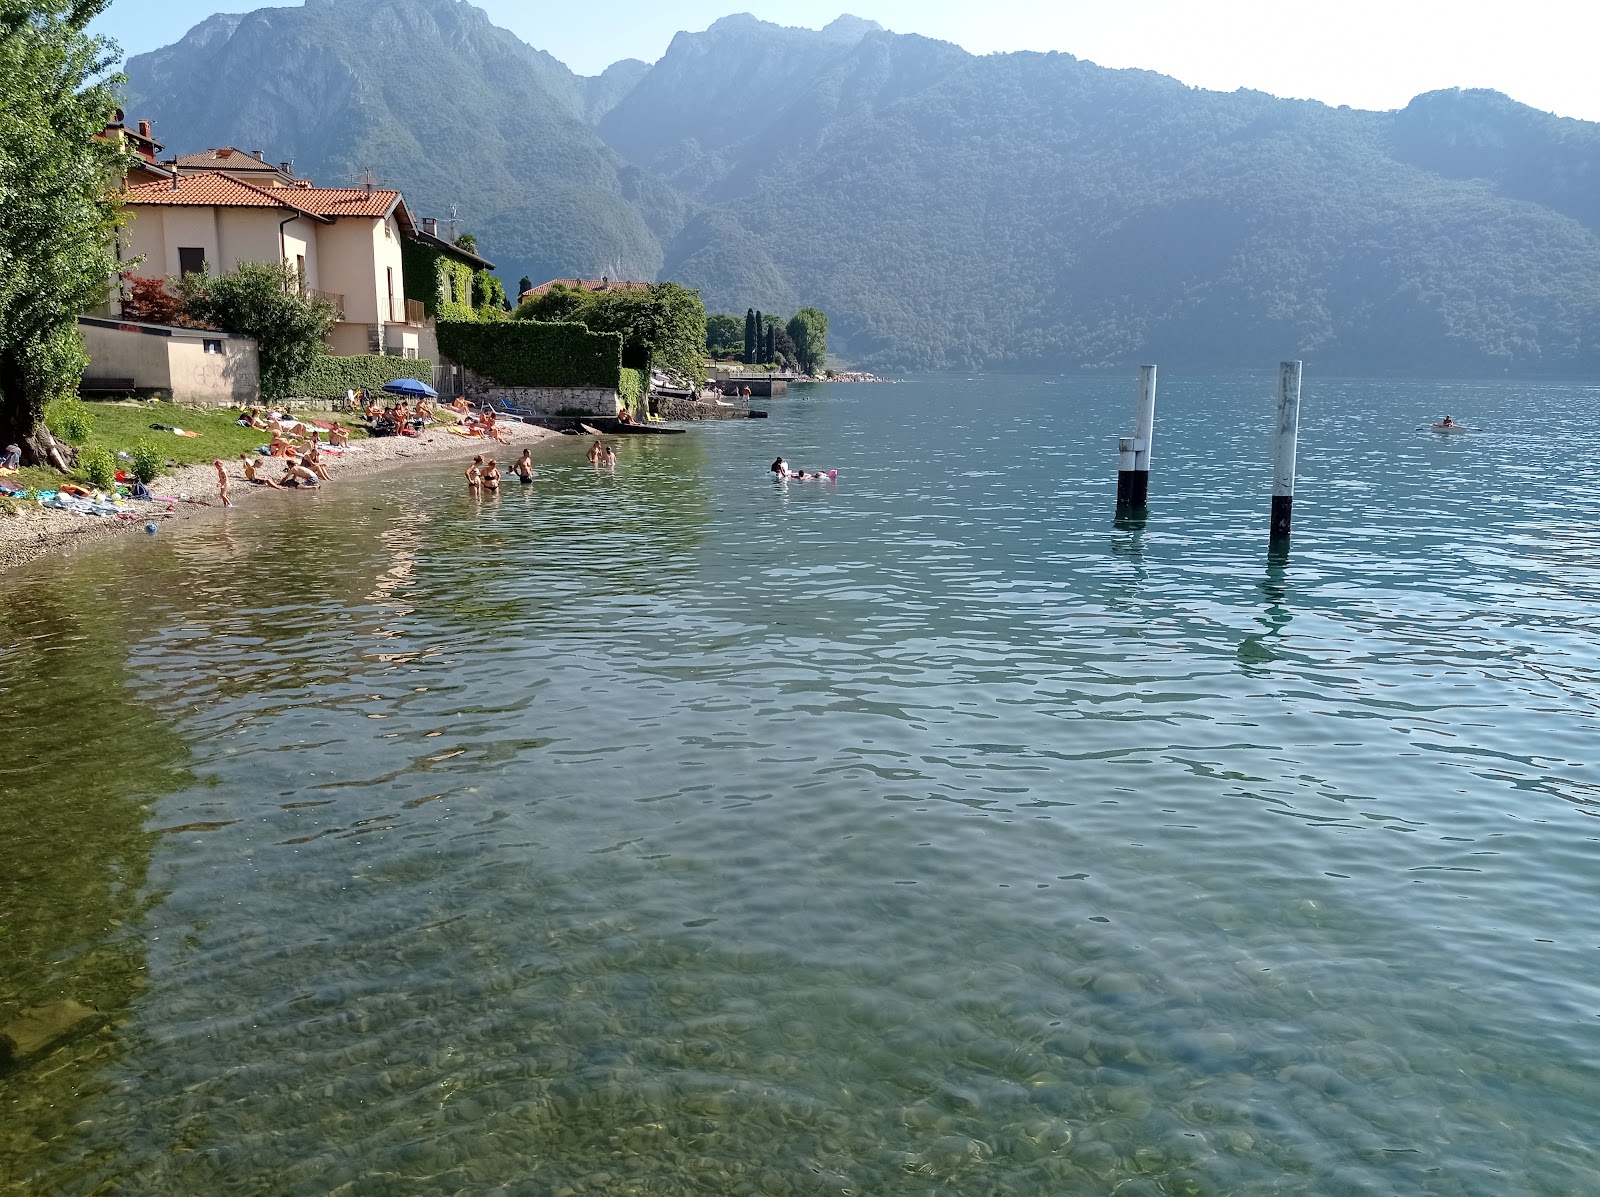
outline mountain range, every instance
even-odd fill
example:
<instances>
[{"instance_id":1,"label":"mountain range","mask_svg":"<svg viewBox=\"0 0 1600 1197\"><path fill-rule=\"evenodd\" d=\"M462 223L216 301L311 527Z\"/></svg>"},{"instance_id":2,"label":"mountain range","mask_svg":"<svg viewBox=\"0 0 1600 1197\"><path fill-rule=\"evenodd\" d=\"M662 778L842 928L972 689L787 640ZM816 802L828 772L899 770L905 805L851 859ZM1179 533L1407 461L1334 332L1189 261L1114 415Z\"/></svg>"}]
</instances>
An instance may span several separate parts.
<instances>
[{"instance_id":1,"label":"mountain range","mask_svg":"<svg viewBox=\"0 0 1600 1197\"><path fill-rule=\"evenodd\" d=\"M127 61L129 116L152 118L169 151L258 146L321 183L340 184L371 170L422 214L457 215L504 276L667 278L701 289L710 311L826 309L834 352L874 367L1112 367L1144 359L1218 368L1298 356L1341 370L1580 373L1600 367L1600 124L1555 118L1488 91L1434 91L1393 113L1354 110L1248 92L1205 92L1152 72L1106 69L1061 53L974 54L847 16L819 31L785 28L741 14L675 38L659 62L620 61L598 77L580 77L461 0L308 0L305 6L209 17L174 45Z\"/></svg>"}]
</instances>

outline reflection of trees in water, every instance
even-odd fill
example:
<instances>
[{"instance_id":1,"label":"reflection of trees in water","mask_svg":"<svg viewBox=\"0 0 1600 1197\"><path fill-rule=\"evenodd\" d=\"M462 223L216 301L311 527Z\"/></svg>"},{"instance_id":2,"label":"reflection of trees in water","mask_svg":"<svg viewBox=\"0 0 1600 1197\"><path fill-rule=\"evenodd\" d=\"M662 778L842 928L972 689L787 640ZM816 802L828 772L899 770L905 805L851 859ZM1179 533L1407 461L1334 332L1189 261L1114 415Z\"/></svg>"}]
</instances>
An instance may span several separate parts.
<instances>
[{"instance_id":1,"label":"reflection of trees in water","mask_svg":"<svg viewBox=\"0 0 1600 1197\"><path fill-rule=\"evenodd\" d=\"M152 800L188 783L184 743L158 709L138 700L129 687L128 656L138 612L106 593L111 585L85 561L68 563L0 594L0 726L6 731L0 762L0 806L6 827L0 846L0 1022L22 1009L73 999L96 1007L116 1025L145 979L145 949L138 924L151 898L142 894L157 834L145 829ZM0 1078L0 1104L7 1124L0 1138L0 1173L27 1192L27 1175L42 1165L96 1091L98 1075L119 1047L115 1036L99 1033L58 1050L42 1061Z\"/></svg>"}]
</instances>

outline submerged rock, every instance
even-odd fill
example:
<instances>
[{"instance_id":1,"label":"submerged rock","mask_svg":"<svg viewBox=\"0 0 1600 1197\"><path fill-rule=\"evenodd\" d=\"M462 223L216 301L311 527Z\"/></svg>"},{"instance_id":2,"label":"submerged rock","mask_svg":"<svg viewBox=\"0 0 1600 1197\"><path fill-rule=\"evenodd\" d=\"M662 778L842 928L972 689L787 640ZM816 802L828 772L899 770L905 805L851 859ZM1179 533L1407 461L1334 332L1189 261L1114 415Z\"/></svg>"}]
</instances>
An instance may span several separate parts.
<instances>
[{"instance_id":1,"label":"submerged rock","mask_svg":"<svg viewBox=\"0 0 1600 1197\"><path fill-rule=\"evenodd\" d=\"M101 1026L105 1018L96 1010L70 998L48 1005L24 1010L11 1022L0 1028L0 1070L21 1066L78 1036Z\"/></svg>"}]
</instances>

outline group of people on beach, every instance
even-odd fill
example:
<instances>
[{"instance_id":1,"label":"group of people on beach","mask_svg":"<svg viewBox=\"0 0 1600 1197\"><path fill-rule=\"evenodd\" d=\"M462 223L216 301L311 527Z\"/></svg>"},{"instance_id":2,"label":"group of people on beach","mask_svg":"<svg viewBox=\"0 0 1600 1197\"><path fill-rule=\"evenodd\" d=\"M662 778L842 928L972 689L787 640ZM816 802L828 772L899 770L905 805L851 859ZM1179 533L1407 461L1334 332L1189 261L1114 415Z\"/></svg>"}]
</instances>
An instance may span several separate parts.
<instances>
[{"instance_id":1,"label":"group of people on beach","mask_svg":"<svg viewBox=\"0 0 1600 1197\"><path fill-rule=\"evenodd\" d=\"M477 455L465 471L468 493L479 496L499 493L502 477L496 460ZM533 480L533 468L530 449L525 448L520 458L510 466L512 475L523 485L530 485Z\"/></svg>"}]
</instances>

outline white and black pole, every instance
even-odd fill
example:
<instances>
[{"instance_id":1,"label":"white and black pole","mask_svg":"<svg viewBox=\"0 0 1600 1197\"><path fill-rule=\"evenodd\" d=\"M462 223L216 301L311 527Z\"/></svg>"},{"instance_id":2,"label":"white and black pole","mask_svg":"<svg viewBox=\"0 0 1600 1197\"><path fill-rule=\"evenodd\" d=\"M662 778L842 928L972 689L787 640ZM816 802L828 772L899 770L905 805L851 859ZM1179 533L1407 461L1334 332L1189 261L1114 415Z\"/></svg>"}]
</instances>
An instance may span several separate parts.
<instances>
[{"instance_id":1,"label":"white and black pole","mask_svg":"<svg viewBox=\"0 0 1600 1197\"><path fill-rule=\"evenodd\" d=\"M1123 512L1147 508L1156 393L1157 366L1153 365L1140 366L1139 387L1135 410L1134 438L1119 438L1119 465L1117 505Z\"/></svg>"},{"instance_id":2,"label":"white and black pole","mask_svg":"<svg viewBox=\"0 0 1600 1197\"><path fill-rule=\"evenodd\" d=\"M1287 541L1291 534L1292 512L1296 465L1297 439L1302 380L1302 361L1281 362L1275 438L1270 541L1277 543Z\"/></svg>"}]
</instances>

